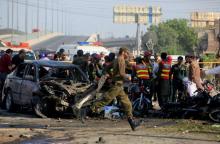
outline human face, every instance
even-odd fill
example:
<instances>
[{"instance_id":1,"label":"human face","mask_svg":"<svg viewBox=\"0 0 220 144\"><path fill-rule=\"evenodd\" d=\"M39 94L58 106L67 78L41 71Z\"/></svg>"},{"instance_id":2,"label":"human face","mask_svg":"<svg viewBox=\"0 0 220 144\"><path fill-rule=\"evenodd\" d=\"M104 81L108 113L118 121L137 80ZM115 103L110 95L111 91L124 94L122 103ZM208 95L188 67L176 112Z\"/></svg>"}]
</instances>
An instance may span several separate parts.
<instances>
[{"instance_id":1,"label":"human face","mask_svg":"<svg viewBox=\"0 0 220 144\"><path fill-rule=\"evenodd\" d=\"M179 59L178 60L178 64L182 64L183 62L183 60Z\"/></svg>"},{"instance_id":2,"label":"human face","mask_svg":"<svg viewBox=\"0 0 220 144\"><path fill-rule=\"evenodd\" d=\"M24 52L20 54L20 56L23 60L25 57L26 53Z\"/></svg>"},{"instance_id":3,"label":"human face","mask_svg":"<svg viewBox=\"0 0 220 144\"><path fill-rule=\"evenodd\" d=\"M123 52L124 58L124 59L128 59L129 57L129 52L125 51Z\"/></svg>"}]
</instances>

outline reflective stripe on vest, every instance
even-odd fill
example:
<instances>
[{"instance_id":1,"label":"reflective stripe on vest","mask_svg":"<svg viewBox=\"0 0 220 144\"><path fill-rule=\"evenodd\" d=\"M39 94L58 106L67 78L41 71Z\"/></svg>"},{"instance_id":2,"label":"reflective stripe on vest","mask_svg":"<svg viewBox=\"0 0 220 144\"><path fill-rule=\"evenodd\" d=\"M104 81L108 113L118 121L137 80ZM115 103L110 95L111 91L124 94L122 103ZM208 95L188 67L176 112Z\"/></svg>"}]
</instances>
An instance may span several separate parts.
<instances>
[{"instance_id":1,"label":"reflective stripe on vest","mask_svg":"<svg viewBox=\"0 0 220 144\"><path fill-rule=\"evenodd\" d=\"M138 66L137 64L136 69L137 77L141 79L149 79L150 78L149 75L148 69L144 66L140 65L142 66Z\"/></svg>"},{"instance_id":2,"label":"reflective stripe on vest","mask_svg":"<svg viewBox=\"0 0 220 144\"><path fill-rule=\"evenodd\" d=\"M163 65L161 76L162 79L169 80L169 76L171 68L171 65L168 63L166 61Z\"/></svg>"}]
</instances>

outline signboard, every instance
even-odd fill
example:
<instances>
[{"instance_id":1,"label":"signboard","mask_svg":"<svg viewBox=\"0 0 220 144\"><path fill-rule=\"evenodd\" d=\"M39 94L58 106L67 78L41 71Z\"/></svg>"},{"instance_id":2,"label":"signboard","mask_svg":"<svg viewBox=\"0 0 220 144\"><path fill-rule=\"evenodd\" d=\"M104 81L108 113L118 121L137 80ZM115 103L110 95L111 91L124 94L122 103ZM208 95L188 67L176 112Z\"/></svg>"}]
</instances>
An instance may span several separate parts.
<instances>
[{"instance_id":1,"label":"signboard","mask_svg":"<svg viewBox=\"0 0 220 144\"><path fill-rule=\"evenodd\" d=\"M123 24L132 24L136 23L143 24L156 24L160 23L161 19L162 12L160 7L154 7L138 6L120 5L113 7L113 14L114 16L113 21L114 23Z\"/></svg>"}]
</instances>

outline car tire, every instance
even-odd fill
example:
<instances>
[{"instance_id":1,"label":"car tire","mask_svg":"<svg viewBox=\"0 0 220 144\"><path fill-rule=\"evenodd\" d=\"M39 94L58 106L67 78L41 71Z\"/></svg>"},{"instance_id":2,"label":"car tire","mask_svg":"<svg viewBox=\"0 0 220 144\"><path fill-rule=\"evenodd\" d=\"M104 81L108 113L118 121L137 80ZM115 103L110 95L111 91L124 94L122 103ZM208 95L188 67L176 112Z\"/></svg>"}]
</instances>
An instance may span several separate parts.
<instances>
[{"instance_id":1,"label":"car tire","mask_svg":"<svg viewBox=\"0 0 220 144\"><path fill-rule=\"evenodd\" d=\"M6 110L11 112L15 111L15 104L14 104L12 92L9 90L8 92L7 90L6 96L4 102L4 106Z\"/></svg>"},{"instance_id":2,"label":"car tire","mask_svg":"<svg viewBox=\"0 0 220 144\"><path fill-rule=\"evenodd\" d=\"M46 101L42 98L38 97L34 99L34 102L32 102L32 106L35 113L38 117L43 118L47 118L47 113L48 115L47 110L47 106Z\"/></svg>"},{"instance_id":3,"label":"car tire","mask_svg":"<svg viewBox=\"0 0 220 144\"><path fill-rule=\"evenodd\" d=\"M209 113L209 118L213 121L219 123L220 123L220 108L213 110Z\"/></svg>"}]
</instances>

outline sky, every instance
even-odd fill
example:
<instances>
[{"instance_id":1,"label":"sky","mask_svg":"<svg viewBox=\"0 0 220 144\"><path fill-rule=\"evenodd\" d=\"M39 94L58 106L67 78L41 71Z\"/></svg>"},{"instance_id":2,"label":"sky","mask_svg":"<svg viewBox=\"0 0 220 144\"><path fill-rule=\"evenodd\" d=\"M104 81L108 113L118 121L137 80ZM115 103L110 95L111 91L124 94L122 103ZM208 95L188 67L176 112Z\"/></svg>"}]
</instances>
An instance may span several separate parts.
<instances>
[{"instance_id":1,"label":"sky","mask_svg":"<svg viewBox=\"0 0 220 144\"><path fill-rule=\"evenodd\" d=\"M113 24L113 7L116 5L122 4L142 6L144 5L151 6L160 6L162 9L162 21L164 21L175 18L183 18L190 19L190 12L197 11L207 12L208 11L220 12L220 0L39 0L39 26L40 30L45 30L45 22L47 31L57 31L66 33L68 35L89 35L93 33L97 33L101 34L101 37L123 37L127 35L132 36L136 36L136 24ZM25 31L25 4L26 0L0 0L0 28L5 28L8 24L8 11L9 13L9 27L12 28L12 17L13 19L13 28ZM37 27L37 0L28 0L28 30L30 33L32 29ZM147 30L146 26L141 26L141 30L144 32ZM54 10L52 15L52 9L59 9L58 12ZM12 11L12 1L14 2ZM7 8L9 3L9 9ZM11 15L13 10L13 16ZM47 12L47 18L45 16ZM45 11L46 6L47 10Z\"/></svg>"}]
</instances>

